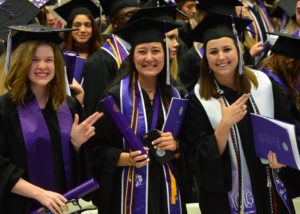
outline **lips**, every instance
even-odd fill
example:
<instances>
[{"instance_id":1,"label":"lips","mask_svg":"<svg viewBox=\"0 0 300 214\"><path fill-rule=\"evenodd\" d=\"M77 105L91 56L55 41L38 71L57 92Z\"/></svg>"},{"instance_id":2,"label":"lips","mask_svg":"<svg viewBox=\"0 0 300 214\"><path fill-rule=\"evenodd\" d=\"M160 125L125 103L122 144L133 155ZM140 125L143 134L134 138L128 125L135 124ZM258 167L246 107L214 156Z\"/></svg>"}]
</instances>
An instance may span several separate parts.
<instances>
[{"instance_id":1,"label":"lips","mask_svg":"<svg viewBox=\"0 0 300 214\"><path fill-rule=\"evenodd\" d=\"M34 72L35 76L43 78L44 77L45 77L49 76L49 72L35 72L35 74Z\"/></svg>"}]
</instances>

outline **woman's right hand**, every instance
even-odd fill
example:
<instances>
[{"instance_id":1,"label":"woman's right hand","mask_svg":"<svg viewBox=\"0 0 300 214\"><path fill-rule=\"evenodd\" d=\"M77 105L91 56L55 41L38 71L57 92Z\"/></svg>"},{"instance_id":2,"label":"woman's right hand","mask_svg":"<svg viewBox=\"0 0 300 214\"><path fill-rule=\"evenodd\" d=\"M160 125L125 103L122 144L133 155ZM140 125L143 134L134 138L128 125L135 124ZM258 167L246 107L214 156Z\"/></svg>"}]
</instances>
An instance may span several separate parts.
<instances>
[{"instance_id":1,"label":"woman's right hand","mask_svg":"<svg viewBox=\"0 0 300 214\"><path fill-rule=\"evenodd\" d=\"M242 119L243 119L247 112L247 107L246 103L248 100L250 95L248 94L243 94L239 99L235 101L232 105L226 106L223 99L219 99L219 101L221 105L221 110L222 116L221 123L222 123L230 127L237 123Z\"/></svg>"},{"instance_id":2,"label":"woman's right hand","mask_svg":"<svg viewBox=\"0 0 300 214\"><path fill-rule=\"evenodd\" d=\"M142 152L138 150L137 151L133 151L129 153L129 161L130 165L136 167L136 168L140 168L145 166L149 163L150 159L149 160L148 155L144 154L142 154ZM145 148L146 151L148 151L148 148Z\"/></svg>"},{"instance_id":3,"label":"woman's right hand","mask_svg":"<svg viewBox=\"0 0 300 214\"><path fill-rule=\"evenodd\" d=\"M48 208L52 213L57 214L62 214L66 211L68 211L68 208L66 204L67 200L67 199L62 196L61 194L55 192L44 190L40 190L36 195L35 199L39 201L42 205Z\"/></svg>"},{"instance_id":4,"label":"woman's right hand","mask_svg":"<svg viewBox=\"0 0 300 214\"><path fill-rule=\"evenodd\" d=\"M26 197L34 199L38 201L44 206L50 210L55 214L63 214L63 212L68 210L68 208L66 205L67 199L62 196L62 195L55 192L49 191L46 190L27 181L22 178L20 178L15 185L11 190L13 193Z\"/></svg>"}]
</instances>

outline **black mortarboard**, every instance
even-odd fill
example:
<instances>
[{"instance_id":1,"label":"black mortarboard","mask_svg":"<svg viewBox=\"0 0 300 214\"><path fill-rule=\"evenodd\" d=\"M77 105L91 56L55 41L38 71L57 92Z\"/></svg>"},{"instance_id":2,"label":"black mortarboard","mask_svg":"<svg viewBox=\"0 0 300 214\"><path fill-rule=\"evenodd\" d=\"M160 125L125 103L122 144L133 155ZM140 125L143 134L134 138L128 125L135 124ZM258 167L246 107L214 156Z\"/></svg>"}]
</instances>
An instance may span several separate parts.
<instances>
[{"instance_id":1,"label":"black mortarboard","mask_svg":"<svg viewBox=\"0 0 300 214\"><path fill-rule=\"evenodd\" d=\"M142 18L138 20L127 25L122 28L118 29L115 33L120 35L133 46L143 43L154 42L160 42L164 41L165 37L165 33L166 33L178 27L179 25L172 23L155 19L147 18Z\"/></svg>"},{"instance_id":2,"label":"black mortarboard","mask_svg":"<svg viewBox=\"0 0 300 214\"><path fill-rule=\"evenodd\" d=\"M296 59L300 59L300 38L288 34L282 33L269 33L267 34L278 35L278 37L274 44L271 48L271 51L277 54L283 55Z\"/></svg>"},{"instance_id":3,"label":"black mortarboard","mask_svg":"<svg viewBox=\"0 0 300 214\"><path fill-rule=\"evenodd\" d=\"M277 4L275 5L276 7L274 11L272 12L272 16L274 16L280 18L282 17L282 13L284 13L288 15L290 17L294 17L295 15L296 10L296 6L297 0L279 0Z\"/></svg>"},{"instance_id":4,"label":"black mortarboard","mask_svg":"<svg viewBox=\"0 0 300 214\"><path fill-rule=\"evenodd\" d=\"M34 24L31 24L27 25L16 25L8 26L8 30L12 32L9 37L7 43L7 51L5 67L6 68L6 72L8 72L10 64L10 56L12 49L13 44L15 47L20 44L27 41L36 41L34 40L42 41L53 42L57 44L60 44L63 40L59 35L60 32L73 30L74 29L63 28L65 29L54 28L46 26ZM12 35L15 34L12 39L11 40L11 35Z\"/></svg>"},{"instance_id":5,"label":"black mortarboard","mask_svg":"<svg viewBox=\"0 0 300 214\"><path fill-rule=\"evenodd\" d=\"M173 22L175 21L177 12L176 11L176 5L172 5L168 6L154 7L143 8L139 9L130 19L128 22L129 23L133 22L139 19L144 17L149 18L156 19L169 22Z\"/></svg>"},{"instance_id":6,"label":"black mortarboard","mask_svg":"<svg viewBox=\"0 0 300 214\"><path fill-rule=\"evenodd\" d=\"M219 14L210 13L195 27L191 33L191 39L194 41L200 42L206 44L209 40L224 37L229 37L235 39L235 36L233 32L232 24L234 23L237 33L239 34L253 21L249 19L240 18L238 17Z\"/></svg>"},{"instance_id":7,"label":"black mortarboard","mask_svg":"<svg viewBox=\"0 0 300 214\"><path fill-rule=\"evenodd\" d=\"M253 21L249 19L245 19L229 15L218 14L214 13L209 13L202 21L202 22L197 25L191 33L191 39L195 41L202 42L206 48L207 42L214 39L218 39L224 37L228 37L232 39L237 42L237 46L239 54L239 60L238 71L241 76L244 72L244 67L241 44L240 46L238 35Z\"/></svg>"},{"instance_id":8,"label":"black mortarboard","mask_svg":"<svg viewBox=\"0 0 300 214\"><path fill-rule=\"evenodd\" d=\"M5 40L6 42L9 31L6 26L15 25L24 25L34 21L34 18L42 11L37 7L35 6L27 0L6 0L0 7L0 39Z\"/></svg>"},{"instance_id":9,"label":"black mortarboard","mask_svg":"<svg viewBox=\"0 0 300 214\"><path fill-rule=\"evenodd\" d=\"M28 25L17 25L9 26L8 29L9 29L13 32L17 33L13 38L13 43L17 42L19 44L23 42L35 40L47 41L52 42L59 44L63 42L63 39L60 37L59 32L70 31L74 29L66 28L61 29L59 28L54 28L46 26L35 24L30 24Z\"/></svg>"},{"instance_id":10,"label":"black mortarboard","mask_svg":"<svg viewBox=\"0 0 300 214\"><path fill-rule=\"evenodd\" d=\"M243 6L243 4L238 0L198 0L199 2L198 7L199 9L207 11L209 13L215 13L227 15L236 15L235 5L236 6Z\"/></svg>"},{"instance_id":11,"label":"black mortarboard","mask_svg":"<svg viewBox=\"0 0 300 214\"><path fill-rule=\"evenodd\" d=\"M96 4L90 0L72 0L54 9L55 12L67 22L75 16L79 14L84 14L89 15L95 18L99 17L99 11L100 11Z\"/></svg>"},{"instance_id":12,"label":"black mortarboard","mask_svg":"<svg viewBox=\"0 0 300 214\"><path fill-rule=\"evenodd\" d=\"M124 8L129 7L140 7L140 5L139 0L100 0L100 3L103 9L104 14L112 16L113 15L118 11Z\"/></svg>"}]
</instances>

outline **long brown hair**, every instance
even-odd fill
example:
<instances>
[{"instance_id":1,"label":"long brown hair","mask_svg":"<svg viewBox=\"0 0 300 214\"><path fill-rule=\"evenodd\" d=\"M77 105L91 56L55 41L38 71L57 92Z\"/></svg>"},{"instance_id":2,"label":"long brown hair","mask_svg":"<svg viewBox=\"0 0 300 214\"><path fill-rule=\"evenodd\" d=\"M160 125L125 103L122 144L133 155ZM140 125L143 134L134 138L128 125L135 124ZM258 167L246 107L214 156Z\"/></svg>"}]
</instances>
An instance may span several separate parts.
<instances>
[{"instance_id":1,"label":"long brown hair","mask_svg":"<svg viewBox=\"0 0 300 214\"><path fill-rule=\"evenodd\" d=\"M206 55L205 53L204 56L201 61L200 70L200 77L199 81L200 87L200 96L206 100L211 99L209 98L214 97L216 98L219 96L217 92L214 80L215 78L212 71L210 70ZM258 87L258 82L256 77L254 73L246 66L244 68L244 73L243 75L239 75L238 70L238 65L235 71L235 80L238 94L249 93L253 85L254 87ZM238 52L238 50L237 45L235 41L235 46ZM205 51L206 49L206 43L204 47Z\"/></svg>"},{"instance_id":2,"label":"long brown hair","mask_svg":"<svg viewBox=\"0 0 300 214\"><path fill-rule=\"evenodd\" d=\"M36 50L40 45L44 44L49 45L52 49L54 53L55 74L53 80L49 84L49 100L51 100L53 109L57 110L62 103L66 100L66 91L63 56L61 51L56 44L47 42L37 41L28 41L19 45L17 49L14 52L14 57L19 60L14 61L9 70L5 83L5 85L9 93L12 100L18 105L25 105L25 101L30 94L30 81L28 78L28 74L30 67L31 62Z\"/></svg>"},{"instance_id":3,"label":"long brown hair","mask_svg":"<svg viewBox=\"0 0 300 214\"><path fill-rule=\"evenodd\" d=\"M101 47L102 43L102 39L100 31L98 26L94 19L91 15L87 14L82 14L83 15L87 16L90 20L92 24L92 35L88 45L89 51L89 56L96 52ZM75 51L74 40L72 35L72 31L67 31L65 32L64 33L64 40L65 44L64 49L67 50L71 51ZM77 14L72 17L69 20L66 26L66 28L72 28L73 22L76 16L81 14Z\"/></svg>"},{"instance_id":4,"label":"long brown hair","mask_svg":"<svg viewBox=\"0 0 300 214\"><path fill-rule=\"evenodd\" d=\"M300 71L300 60L293 59L287 56L276 54L274 53L269 56L263 60L262 65L262 67L265 67L278 76L287 86L296 103L298 109L300 109L300 96L298 91L296 87L296 81ZM290 61L290 63L287 62Z\"/></svg>"}]
</instances>

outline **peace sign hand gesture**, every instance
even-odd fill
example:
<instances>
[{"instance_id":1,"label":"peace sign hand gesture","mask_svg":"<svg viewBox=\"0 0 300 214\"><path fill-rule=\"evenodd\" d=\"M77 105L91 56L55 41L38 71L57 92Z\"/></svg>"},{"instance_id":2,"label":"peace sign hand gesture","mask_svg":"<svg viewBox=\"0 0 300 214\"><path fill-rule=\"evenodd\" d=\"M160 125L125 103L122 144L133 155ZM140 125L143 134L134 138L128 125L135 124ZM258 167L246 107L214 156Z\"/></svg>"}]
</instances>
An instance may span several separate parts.
<instances>
[{"instance_id":1,"label":"peace sign hand gesture","mask_svg":"<svg viewBox=\"0 0 300 214\"><path fill-rule=\"evenodd\" d=\"M103 116L103 113L95 112L95 113L91 115L85 120L79 124L79 118L78 114L75 114L75 116L71 131L71 142L77 151L78 151L82 144L83 144L88 140L94 135L95 135L95 128L93 125L95 122Z\"/></svg>"}]
</instances>

